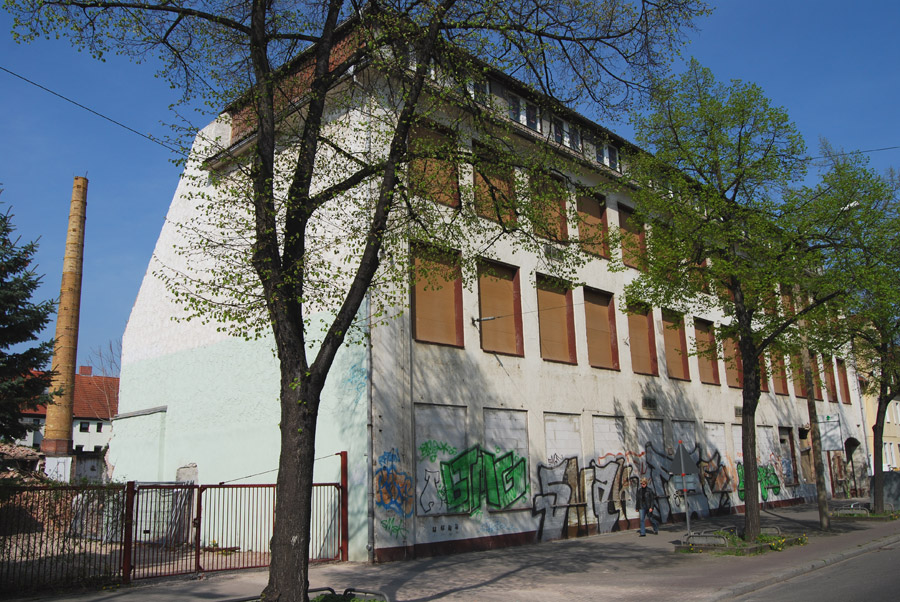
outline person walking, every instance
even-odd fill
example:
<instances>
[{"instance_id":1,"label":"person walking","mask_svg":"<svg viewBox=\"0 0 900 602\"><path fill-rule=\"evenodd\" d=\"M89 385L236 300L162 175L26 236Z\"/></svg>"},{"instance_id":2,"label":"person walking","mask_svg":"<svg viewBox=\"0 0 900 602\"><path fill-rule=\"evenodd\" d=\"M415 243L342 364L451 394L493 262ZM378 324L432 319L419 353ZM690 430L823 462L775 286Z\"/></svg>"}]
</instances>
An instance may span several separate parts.
<instances>
[{"instance_id":1,"label":"person walking","mask_svg":"<svg viewBox=\"0 0 900 602\"><path fill-rule=\"evenodd\" d=\"M639 513L640 525L640 537L646 536L645 522L648 517L651 522L654 535L659 533L659 521L656 517L653 508L656 496L653 490L648 487L648 482L646 478L642 478L640 482L640 487L637 494L636 509Z\"/></svg>"}]
</instances>

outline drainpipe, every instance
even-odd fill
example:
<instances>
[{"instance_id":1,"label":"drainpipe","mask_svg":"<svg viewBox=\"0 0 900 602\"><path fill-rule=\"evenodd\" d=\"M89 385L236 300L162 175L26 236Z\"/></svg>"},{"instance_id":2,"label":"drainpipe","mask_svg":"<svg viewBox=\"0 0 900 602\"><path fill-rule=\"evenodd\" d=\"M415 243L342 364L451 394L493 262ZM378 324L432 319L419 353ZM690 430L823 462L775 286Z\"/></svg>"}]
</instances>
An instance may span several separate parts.
<instances>
[{"instance_id":1,"label":"drainpipe","mask_svg":"<svg viewBox=\"0 0 900 602\"><path fill-rule=\"evenodd\" d=\"M367 481L367 560L370 565L375 563L375 531L374 527L375 515L374 479L373 472L375 468L373 434L373 402L372 319L371 292L367 292L366 296L367 312L367 358L369 377L367 381L367 449L368 469L366 473Z\"/></svg>"},{"instance_id":2,"label":"drainpipe","mask_svg":"<svg viewBox=\"0 0 900 602\"><path fill-rule=\"evenodd\" d=\"M55 402L47 407L45 432L41 448L46 455L52 457L70 456L72 452L73 405L83 265L84 238L86 215L86 200L88 181L85 177L75 177L73 185L56 327L55 346L52 364L53 377L51 383L51 390L60 390L61 394L55 398Z\"/></svg>"},{"instance_id":3,"label":"drainpipe","mask_svg":"<svg viewBox=\"0 0 900 602\"><path fill-rule=\"evenodd\" d=\"M374 454L373 401L374 386L373 349L372 339L373 333L372 294L370 289L366 292L367 330L367 357L368 367L367 390L367 469L366 473L367 485L367 560L369 564L375 564L375 503L374 482L375 460ZM366 159L371 162L372 158L372 128L366 128ZM368 184L368 193L371 199L377 190L371 180Z\"/></svg>"}]
</instances>

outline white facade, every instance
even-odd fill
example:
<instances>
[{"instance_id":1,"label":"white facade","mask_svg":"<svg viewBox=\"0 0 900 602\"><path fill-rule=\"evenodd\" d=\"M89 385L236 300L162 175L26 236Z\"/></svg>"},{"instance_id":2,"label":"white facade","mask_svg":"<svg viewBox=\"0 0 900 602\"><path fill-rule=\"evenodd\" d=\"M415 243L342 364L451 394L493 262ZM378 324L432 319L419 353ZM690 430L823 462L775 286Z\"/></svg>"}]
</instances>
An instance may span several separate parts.
<instances>
[{"instance_id":1,"label":"white facade","mask_svg":"<svg viewBox=\"0 0 900 602\"><path fill-rule=\"evenodd\" d=\"M725 361L717 359L718 384L700 382L700 358L687 356L688 378L670 378L666 365L683 361L668 356L663 311L654 307L647 322L653 334L649 352L656 357L657 375L638 374L632 363L631 323L618 302L634 271L610 272L604 258L583 267L576 280L613 297L617 369L590 366L585 287L575 287L566 301L573 354L565 363L542 358L541 307L535 285L538 276L550 273L549 259L500 245L491 256L518 274L516 353L483 352L481 330L498 316L481 314L480 277L467 278L461 292L461 346L418 341L413 334L416 307L372 329L370 343L341 349L326 385L317 435L316 481L336 481L336 451L349 451L351 560L365 560L367 543L373 543L376 557L388 559L445 551L519 543L625 528L634 517L632 494L639 476L651 477L663 520L685 513L685 504L670 481L669 468L680 440L702 471L702 492L688 497L687 506L696 515L732 511L742 505L741 391L727 384ZM183 312L154 274L163 265L177 269L186 261L171 250L182 241L176 227L200 212L187 176L180 182L123 338L120 404L110 456L116 480L174 480L179 468L195 465L200 482L274 482L279 450L278 367L271 340L248 342L225 335L213 324L172 321ZM808 427L805 399L798 399L792 383L781 395L769 369L768 391L759 402L757 438L762 500L772 503L808 498L815 493L802 435ZM857 388L819 404L818 412L838 425L825 459L835 486L857 476L866 456L845 458L844 442L864 437ZM596 167L574 169L567 177L586 186L602 186L611 168L622 168L615 148L584 143L580 150ZM607 194L606 223L616 224L629 199L622 194ZM210 124L198 140L230 136L226 122ZM685 341L695 339L695 321L685 320ZM459 179L471 187L472 170L460 169ZM549 133L552 124L544 117L539 129ZM507 102L502 90L494 90L498 104ZM570 123L563 143L574 139ZM523 122L523 136L535 125ZM714 324L718 316L698 316Z\"/></svg>"}]
</instances>

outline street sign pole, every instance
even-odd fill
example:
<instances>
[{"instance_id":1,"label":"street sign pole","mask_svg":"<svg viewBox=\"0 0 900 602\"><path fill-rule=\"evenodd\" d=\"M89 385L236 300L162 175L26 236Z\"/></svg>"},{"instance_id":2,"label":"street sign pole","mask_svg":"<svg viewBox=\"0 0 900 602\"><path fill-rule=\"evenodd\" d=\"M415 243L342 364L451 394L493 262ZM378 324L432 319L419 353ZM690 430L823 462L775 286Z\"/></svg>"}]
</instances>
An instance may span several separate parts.
<instances>
[{"instance_id":1,"label":"street sign pole","mask_svg":"<svg viewBox=\"0 0 900 602\"><path fill-rule=\"evenodd\" d=\"M698 487L699 491L699 478L700 472L696 464L685 449L681 440L679 440L673 463L673 475L681 475L681 486L685 508L686 523L688 534L691 534L690 521L690 510L688 496L689 489L688 484L688 475L697 475Z\"/></svg>"}]
</instances>

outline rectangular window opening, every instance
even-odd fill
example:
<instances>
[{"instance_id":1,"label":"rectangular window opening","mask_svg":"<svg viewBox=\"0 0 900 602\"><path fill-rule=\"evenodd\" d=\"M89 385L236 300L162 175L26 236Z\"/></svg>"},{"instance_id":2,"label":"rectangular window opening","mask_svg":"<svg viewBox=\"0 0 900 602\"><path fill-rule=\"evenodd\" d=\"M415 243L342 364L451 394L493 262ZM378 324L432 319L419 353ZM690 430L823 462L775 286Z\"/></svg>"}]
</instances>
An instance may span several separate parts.
<instances>
[{"instance_id":1,"label":"rectangular window opening","mask_svg":"<svg viewBox=\"0 0 900 602\"><path fill-rule=\"evenodd\" d=\"M409 149L412 157L409 166L409 186L412 194L434 202L453 207L459 207L460 199L458 166L453 157L456 153L455 143L450 137L433 129L422 126L414 126L410 134Z\"/></svg>"},{"instance_id":2,"label":"rectangular window opening","mask_svg":"<svg viewBox=\"0 0 900 602\"><path fill-rule=\"evenodd\" d=\"M667 370L669 377L678 380L690 380L685 328L683 315L665 309L662 313Z\"/></svg>"},{"instance_id":3,"label":"rectangular window opening","mask_svg":"<svg viewBox=\"0 0 900 602\"><path fill-rule=\"evenodd\" d=\"M609 259L608 230L606 204L605 199L583 195L578 197L577 204L579 242L583 251L587 253Z\"/></svg>"},{"instance_id":4,"label":"rectangular window opening","mask_svg":"<svg viewBox=\"0 0 900 602\"><path fill-rule=\"evenodd\" d=\"M519 356L524 355L519 276L519 269L493 262L483 261L479 267L479 293L481 346L484 351Z\"/></svg>"},{"instance_id":5,"label":"rectangular window opening","mask_svg":"<svg viewBox=\"0 0 900 602\"><path fill-rule=\"evenodd\" d=\"M712 322L700 319L694 320L696 342L700 377L701 382L708 384L719 385L720 379L718 365L718 357L714 326Z\"/></svg>"},{"instance_id":6,"label":"rectangular window opening","mask_svg":"<svg viewBox=\"0 0 900 602\"><path fill-rule=\"evenodd\" d=\"M544 360L573 364L577 363L574 335L574 318L572 298L572 292L567 283L554 278L538 275L537 280L537 294L541 355Z\"/></svg>"},{"instance_id":7,"label":"rectangular window opening","mask_svg":"<svg viewBox=\"0 0 900 602\"><path fill-rule=\"evenodd\" d=\"M584 293L585 316L589 363L592 367L620 370L617 342L616 320L614 300L612 294L596 290L585 288Z\"/></svg>"},{"instance_id":8,"label":"rectangular window opening","mask_svg":"<svg viewBox=\"0 0 900 602\"><path fill-rule=\"evenodd\" d=\"M645 250L646 239L643 225L636 221L633 210L627 208L620 205L618 210L619 216L619 226L622 232L622 259L624 264L629 267L640 269L642 265L642 260Z\"/></svg>"},{"instance_id":9,"label":"rectangular window opening","mask_svg":"<svg viewBox=\"0 0 900 602\"><path fill-rule=\"evenodd\" d=\"M536 235L557 242L564 242L568 239L567 216L566 212L568 192L566 184L562 179L552 176L541 174L533 174L529 186L530 191L531 211L530 217Z\"/></svg>"},{"instance_id":10,"label":"rectangular window opening","mask_svg":"<svg viewBox=\"0 0 900 602\"><path fill-rule=\"evenodd\" d=\"M743 388L743 367L740 352L736 341L732 338L728 338L723 341L724 355L726 370L726 380L729 387L734 388Z\"/></svg>"},{"instance_id":11,"label":"rectangular window opening","mask_svg":"<svg viewBox=\"0 0 900 602\"><path fill-rule=\"evenodd\" d=\"M842 401L845 404L851 404L851 399L846 364L845 360L841 359L836 360L841 393Z\"/></svg>"},{"instance_id":12,"label":"rectangular window opening","mask_svg":"<svg viewBox=\"0 0 900 602\"><path fill-rule=\"evenodd\" d=\"M823 356L823 360L827 393L829 402L838 403L836 381L834 371L834 364L832 356Z\"/></svg>"},{"instance_id":13,"label":"rectangular window opening","mask_svg":"<svg viewBox=\"0 0 900 602\"><path fill-rule=\"evenodd\" d=\"M462 290L462 281L458 254L445 252L425 245L418 245L413 248L413 282L411 294L411 310L413 322L413 336L416 341L463 347Z\"/></svg>"},{"instance_id":14,"label":"rectangular window opening","mask_svg":"<svg viewBox=\"0 0 900 602\"><path fill-rule=\"evenodd\" d=\"M635 373L658 376L658 369L652 311L647 305L636 305L628 308L629 344L632 362L632 368Z\"/></svg>"},{"instance_id":15,"label":"rectangular window opening","mask_svg":"<svg viewBox=\"0 0 900 602\"><path fill-rule=\"evenodd\" d=\"M789 396L789 389L787 373L784 357L783 355L773 353L771 359L773 372L774 392L778 395Z\"/></svg>"},{"instance_id":16,"label":"rectangular window opening","mask_svg":"<svg viewBox=\"0 0 900 602\"><path fill-rule=\"evenodd\" d=\"M476 163L473 167L473 181L475 210L478 215L508 226L514 225L516 221L514 178L513 171L510 167L497 164L490 157L490 152L486 148L475 147Z\"/></svg>"}]
</instances>

